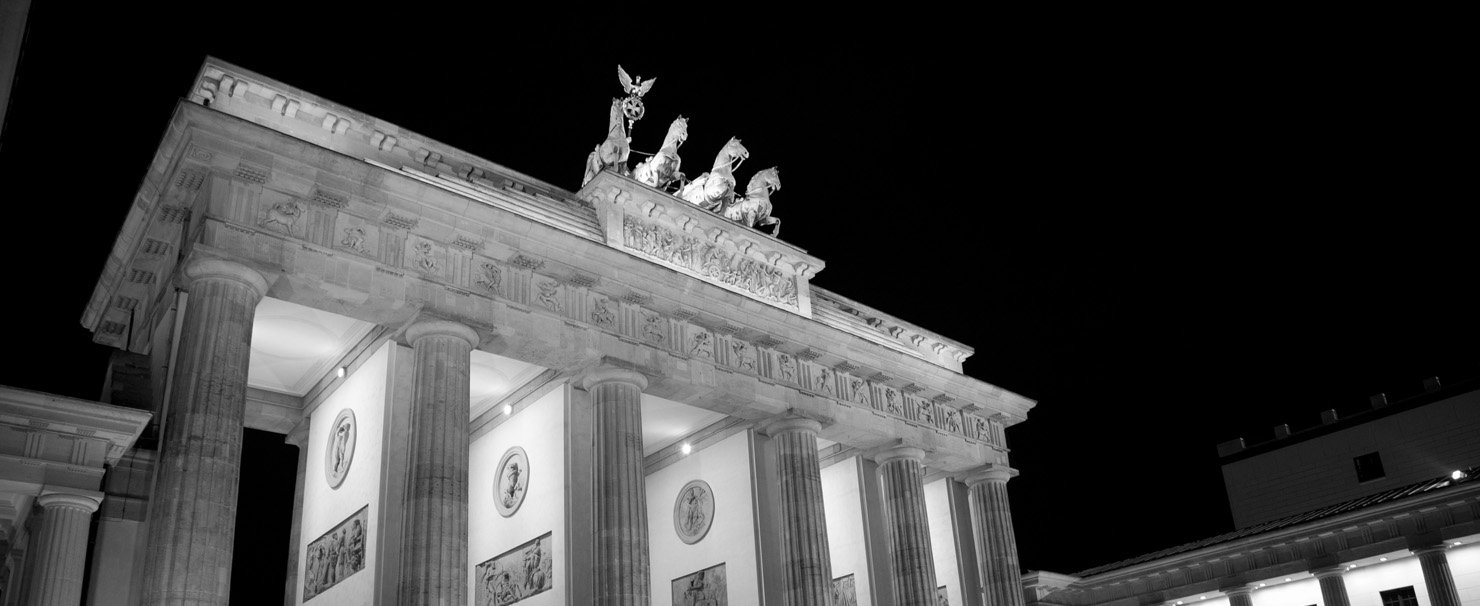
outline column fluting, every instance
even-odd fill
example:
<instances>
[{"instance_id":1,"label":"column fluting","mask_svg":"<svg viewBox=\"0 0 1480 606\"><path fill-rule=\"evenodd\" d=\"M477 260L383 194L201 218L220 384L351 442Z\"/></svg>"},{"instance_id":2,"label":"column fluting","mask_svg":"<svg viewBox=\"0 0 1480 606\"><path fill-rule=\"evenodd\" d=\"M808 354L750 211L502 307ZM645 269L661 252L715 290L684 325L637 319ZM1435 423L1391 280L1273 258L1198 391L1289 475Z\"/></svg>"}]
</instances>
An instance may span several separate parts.
<instances>
[{"instance_id":1,"label":"column fluting","mask_svg":"<svg viewBox=\"0 0 1480 606\"><path fill-rule=\"evenodd\" d=\"M603 606L647 606L650 601L650 569L641 414L641 395L647 384L646 378L638 372L614 367L603 367L590 372L582 379L582 387L589 392L594 407L595 477L595 517L596 603Z\"/></svg>"},{"instance_id":2,"label":"column fluting","mask_svg":"<svg viewBox=\"0 0 1480 606\"><path fill-rule=\"evenodd\" d=\"M881 488L888 529L894 579L894 602L902 606L925 606L936 604L936 580L923 485L923 465L924 451L918 448L902 446L889 449L876 456L881 476Z\"/></svg>"},{"instance_id":3,"label":"column fluting","mask_svg":"<svg viewBox=\"0 0 1480 606\"><path fill-rule=\"evenodd\" d=\"M1223 589L1229 600L1230 606L1252 606L1251 588L1245 586L1243 587L1235 587Z\"/></svg>"},{"instance_id":4,"label":"column fluting","mask_svg":"<svg viewBox=\"0 0 1480 606\"><path fill-rule=\"evenodd\" d=\"M784 553L783 558L785 604L798 606L827 605L831 592L831 567L817 441L821 426L818 421L802 418L792 418L776 422L766 429L775 443L779 471Z\"/></svg>"},{"instance_id":5,"label":"column fluting","mask_svg":"<svg viewBox=\"0 0 1480 606\"><path fill-rule=\"evenodd\" d=\"M404 336L413 349L413 387L408 444L408 475L404 517L405 523L399 604L406 606L443 606L467 603L470 353L480 340L476 332L464 324L431 319L408 326Z\"/></svg>"},{"instance_id":6,"label":"column fluting","mask_svg":"<svg viewBox=\"0 0 1480 606\"><path fill-rule=\"evenodd\" d=\"M1022 606L1024 602L1021 586L1021 575L1009 502L1007 484L1017 471L998 465L991 465L982 472L968 479L969 501L976 554L979 563L987 603L1002 606Z\"/></svg>"},{"instance_id":7,"label":"column fluting","mask_svg":"<svg viewBox=\"0 0 1480 606\"><path fill-rule=\"evenodd\" d=\"M81 602L84 573L92 515L99 507L101 496L54 492L41 495L36 501L43 509L40 533L33 539L39 547L34 573L30 604L37 606L75 606Z\"/></svg>"},{"instance_id":8,"label":"column fluting","mask_svg":"<svg viewBox=\"0 0 1480 606\"><path fill-rule=\"evenodd\" d=\"M204 258L191 261L182 272L189 292L177 348L177 359L159 456L159 466L149 508L143 602L152 606L187 606L227 605L229 594L245 409L246 382L255 308L267 289L267 283L259 272L235 262Z\"/></svg>"},{"instance_id":9,"label":"column fluting","mask_svg":"<svg viewBox=\"0 0 1480 606\"><path fill-rule=\"evenodd\" d=\"M1447 545L1441 544L1415 549L1414 553L1418 556L1430 600L1431 606L1460 606L1460 602L1456 587L1447 557Z\"/></svg>"},{"instance_id":10,"label":"column fluting","mask_svg":"<svg viewBox=\"0 0 1480 606\"><path fill-rule=\"evenodd\" d=\"M1324 606L1350 606L1350 602L1343 576L1344 570L1340 565L1313 570L1312 573L1318 581Z\"/></svg>"}]
</instances>

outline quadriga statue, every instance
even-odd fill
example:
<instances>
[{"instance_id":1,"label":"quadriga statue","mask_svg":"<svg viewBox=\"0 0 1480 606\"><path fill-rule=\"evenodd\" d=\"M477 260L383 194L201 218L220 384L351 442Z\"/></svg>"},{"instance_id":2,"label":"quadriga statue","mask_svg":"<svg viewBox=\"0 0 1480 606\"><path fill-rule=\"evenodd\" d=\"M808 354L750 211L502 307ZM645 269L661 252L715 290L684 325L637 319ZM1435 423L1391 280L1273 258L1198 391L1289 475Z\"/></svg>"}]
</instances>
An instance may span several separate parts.
<instances>
[{"instance_id":1,"label":"quadriga statue","mask_svg":"<svg viewBox=\"0 0 1480 606\"><path fill-rule=\"evenodd\" d=\"M633 172L634 179L660 190L666 190L670 184L681 180L682 174L679 170L681 163L678 150L688 137L687 119L680 116L671 123L660 150L655 154L637 165Z\"/></svg>"},{"instance_id":2,"label":"quadriga statue","mask_svg":"<svg viewBox=\"0 0 1480 606\"><path fill-rule=\"evenodd\" d=\"M627 135L624 120L622 99L612 99L607 139L596 147L587 160L582 186L594 178L598 173L607 168L616 167L619 173L627 174L627 161L630 154L630 139Z\"/></svg>"},{"instance_id":3,"label":"quadriga statue","mask_svg":"<svg viewBox=\"0 0 1480 606\"><path fill-rule=\"evenodd\" d=\"M702 174L682 189L679 195L684 200L711 211L720 212L730 205L734 200L736 181L732 173L748 156L748 152L737 138L732 137L718 154L710 171Z\"/></svg>"},{"instance_id":4,"label":"quadriga statue","mask_svg":"<svg viewBox=\"0 0 1480 606\"><path fill-rule=\"evenodd\" d=\"M772 206L769 196L780 188L779 171L775 166L756 173L749 181L743 198L723 210L723 215L727 218L747 226L758 228L774 225L772 236L779 236L780 219L771 216Z\"/></svg>"}]
</instances>

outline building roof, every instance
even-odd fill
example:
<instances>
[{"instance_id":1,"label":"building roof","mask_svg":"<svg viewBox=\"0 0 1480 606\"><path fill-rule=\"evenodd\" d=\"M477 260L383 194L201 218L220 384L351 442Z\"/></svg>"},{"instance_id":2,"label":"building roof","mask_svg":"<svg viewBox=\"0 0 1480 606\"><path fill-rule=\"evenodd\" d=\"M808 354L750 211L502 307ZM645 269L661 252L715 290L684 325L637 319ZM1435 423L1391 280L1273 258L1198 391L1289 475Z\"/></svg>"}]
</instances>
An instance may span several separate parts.
<instances>
[{"instance_id":1,"label":"building roof","mask_svg":"<svg viewBox=\"0 0 1480 606\"><path fill-rule=\"evenodd\" d=\"M1325 519L1388 503L1399 501L1440 490L1473 480L1480 471L1480 466L1475 466L1462 470L1465 475L1465 479L1455 480L1447 475L1376 493L1337 504L1259 524L1197 541L1191 542L1124 560L1084 570L1072 575L1081 579L1229 542Z\"/></svg>"}]
</instances>

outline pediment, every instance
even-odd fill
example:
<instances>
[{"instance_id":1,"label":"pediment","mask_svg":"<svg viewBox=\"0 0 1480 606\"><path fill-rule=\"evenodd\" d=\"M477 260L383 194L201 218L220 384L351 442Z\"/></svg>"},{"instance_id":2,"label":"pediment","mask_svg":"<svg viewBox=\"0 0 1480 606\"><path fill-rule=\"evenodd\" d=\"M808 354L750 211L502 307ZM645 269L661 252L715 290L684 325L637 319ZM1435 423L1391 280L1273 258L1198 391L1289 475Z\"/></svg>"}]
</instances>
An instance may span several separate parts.
<instances>
[{"instance_id":1,"label":"pediment","mask_svg":"<svg viewBox=\"0 0 1480 606\"><path fill-rule=\"evenodd\" d=\"M577 193L578 197L593 204L607 245L763 303L810 318L812 314L810 279L824 268L823 261L790 244L611 171L603 171Z\"/></svg>"}]
</instances>

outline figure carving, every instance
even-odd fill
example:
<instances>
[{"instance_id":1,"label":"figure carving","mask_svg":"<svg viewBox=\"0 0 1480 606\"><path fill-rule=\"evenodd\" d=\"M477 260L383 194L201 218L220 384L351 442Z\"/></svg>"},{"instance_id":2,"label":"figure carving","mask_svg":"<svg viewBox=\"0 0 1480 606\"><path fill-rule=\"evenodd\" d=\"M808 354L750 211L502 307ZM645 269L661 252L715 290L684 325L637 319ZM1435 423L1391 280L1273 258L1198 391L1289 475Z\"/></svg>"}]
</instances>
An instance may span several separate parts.
<instances>
[{"instance_id":1,"label":"figure carving","mask_svg":"<svg viewBox=\"0 0 1480 606\"><path fill-rule=\"evenodd\" d=\"M985 419L978 417L972 417L972 423L974 427L975 435L973 436L980 440L989 441L991 436Z\"/></svg>"},{"instance_id":2,"label":"figure carving","mask_svg":"<svg viewBox=\"0 0 1480 606\"><path fill-rule=\"evenodd\" d=\"M645 338L656 343L662 343L665 337L662 325L663 317L657 314L645 315L644 334Z\"/></svg>"},{"instance_id":3,"label":"figure carving","mask_svg":"<svg viewBox=\"0 0 1480 606\"><path fill-rule=\"evenodd\" d=\"M833 376L832 371L826 368L821 368L818 376L815 382L815 388L820 391L830 396L835 395L835 389L833 385Z\"/></svg>"},{"instance_id":4,"label":"figure carving","mask_svg":"<svg viewBox=\"0 0 1480 606\"><path fill-rule=\"evenodd\" d=\"M756 173L748 183L745 196L739 201L724 209L723 213L725 217L747 226L757 228L773 225L772 236L779 236L780 219L771 216L772 206L769 196L780 188L779 171L775 166Z\"/></svg>"},{"instance_id":5,"label":"figure carving","mask_svg":"<svg viewBox=\"0 0 1480 606\"><path fill-rule=\"evenodd\" d=\"M615 314L610 308L608 301L600 297L594 298L594 307L591 313L591 320L598 325L609 327L615 325Z\"/></svg>"},{"instance_id":6,"label":"figure carving","mask_svg":"<svg viewBox=\"0 0 1480 606\"><path fill-rule=\"evenodd\" d=\"M340 241L342 245L363 254L367 253L364 245L366 238L366 234L364 229L360 227L349 227L344 229L345 237Z\"/></svg>"},{"instance_id":7,"label":"figure carving","mask_svg":"<svg viewBox=\"0 0 1480 606\"><path fill-rule=\"evenodd\" d=\"M708 332L700 331L693 334L690 350L690 355L696 355L711 359L713 358L713 341L711 336Z\"/></svg>"},{"instance_id":8,"label":"figure carving","mask_svg":"<svg viewBox=\"0 0 1480 606\"><path fill-rule=\"evenodd\" d=\"M731 253L718 246L684 235L677 236L664 227L644 223L626 215L623 220L624 243L629 248L698 273L702 276L742 289L764 299L794 306L798 304L798 293L795 279L784 274L781 270L740 254Z\"/></svg>"},{"instance_id":9,"label":"figure carving","mask_svg":"<svg viewBox=\"0 0 1480 606\"><path fill-rule=\"evenodd\" d=\"M884 392L886 403L886 411L893 414L899 415L903 416L903 410L899 402L897 394L893 389L886 389Z\"/></svg>"},{"instance_id":10,"label":"figure carving","mask_svg":"<svg viewBox=\"0 0 1480 606\"><path fill-rule=\"evenodd\" d=\"M610 109L608 134L605 141L598 145L588 157L582 186L589 182L601 171L608 168L615 168L619 173L626 174L626 165L630 152L630 139L623 121L622 100L613 98Z\"/></svg>"},{"instance_id":11,"label":"figure carving","mask_svg":"<svg viewBox=\"0 0 1480 606\"><path fill-rule=\"evenodd\" d=\"M861 378L851 377L849 382L851 391L850 399L854 402L859 403L868 403L868 397L867 382Z\"/></svg>"},{"instance_id":12,"label":"figure carving","mask_svg":"<svg viewBox=\"0 0 1480 606\"><path fill-rule=\"evenodd\" d=\"M302 214L304 209L295 201L289 200L276 204L268 210L265 217L261 223L262 227L273 227L291 235L294 226Z\"/></svg>"},{"instance_id":13,"label":"figure carving","mask_svg":"<svg viewBox=\"0 0 1480 606\"><path fill-rule=\"evenodd\" d=\"M732 173L748 156L748 151L741 144L739 139L732 137L717 155L711 170L703 174L682 188L679 198L711 211L721 212L734 202L736 181Z\"/></svg>"},{"instance_id":14,"label":"figure carving","mask_svg":"<svg viewBox=\"0 0 1480 606\"><path fill-rule=\"evenodd\" d=\"M537 282L536 284L538 291L537 300L541 305L549 309L558 313L563 311L563 307L559 298L559 283L554 281Z\"/></svg>"},{"instance_id":15,"label":"figure carving","mask_svg":"<svg viewBox=\"0 0 1480 606\"><path fill-rule=\"evenodd\" d=\"M680 115L671 124L659 151L636 166L633 172L634 179L657 189L667 191L670 184L682 180L683 175L679 170L681 163L677 150L688 138L687 119Z\"/></svg>"},{"instance_id":16,"label":"figure carving","mask_svg":"<svg viewBox=\"0 0 1480 606\"><path fill-rule=\"evenodd\" d=\"M743 370L755 371L756 360L753 348L748 343L738 340L734 340L731 344L731 349L735 356L735 362L736 366Z\"/></svg>"},{"instance_id":17,"label":"figure carving","mask_svg":"<svg viewBox=\"0 0 1480 606\"><path fill-rule=\"evenodd\" d=\"M786 381L795 382L795 362L792 356L782 353L779 357L779 367L781 378Z\"/></svg>"},{"instance_id":18,"label":"figure carving","mask_svg":"<svg viewBox=\"0 0 1480 606\"><path fill-rule=\"evenodd\" d=\"M475 282L478 285L498 295L502 296L501 283L501 270L496 263L484 263L481 265L482 275L477 278Z\"/></svg>"},{"instance_id":19,"label":"figure carving","mask_svg":"<svg viewBox=\"0 0 1480 606\"><path fill-rule=\"evenodd\" d=\"M434 272L438 270L438 262L434 255L434 249L432 243L427 241L420 241L413 245L413 250L416 257L416 262L419 267L425 271Z\"/></svg>"},{"instance_id":20,"label":"figure carving","mask_svg":"<svg viewBox=\"0 0 1480 606\"><path fill-rule=\"evenodd\" d=\"M943 422L945 430L955 433L960 433L961 431L959 412L954 410L948 410L944 412Z\"/></svg>"},{"instance_id":21,"label":"figure carving","mask_svg":"<svg viewBox=\"0 0 1480 606\"><path fill-rule=\"evenodd\" d=\"M645 81L639 76L634 81L619 64L618 69L619 80L628 96L622 103L622 109L625 116L630 120L634 122L642 118L645 112L645 108L641 100L642 96L649 92L656 81L656 77Z\"/></svg>"},{"instance_id":22,"label":"figure carving","mask_svg":"<svg viewBox=\"0 0 1480 606\"><path fill-rule=\"evenodd\" d=\"M934 424L934 403L929 400L921 400L918 409L918 420L927 424Z\"/></svg>"}]
</instances>

